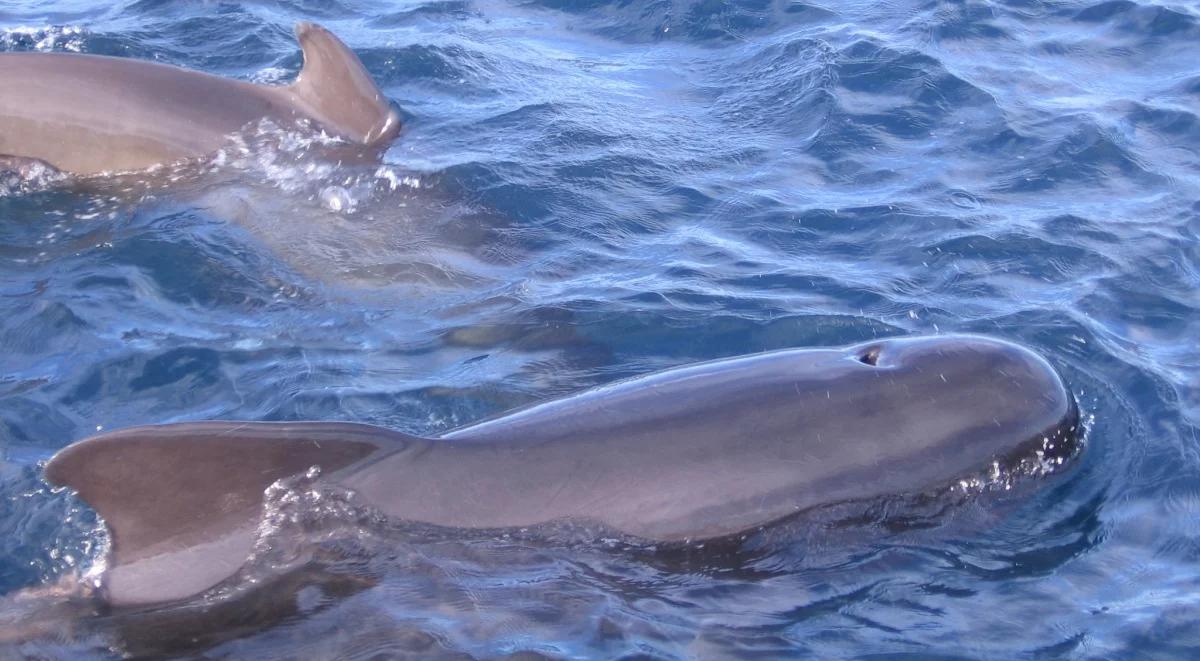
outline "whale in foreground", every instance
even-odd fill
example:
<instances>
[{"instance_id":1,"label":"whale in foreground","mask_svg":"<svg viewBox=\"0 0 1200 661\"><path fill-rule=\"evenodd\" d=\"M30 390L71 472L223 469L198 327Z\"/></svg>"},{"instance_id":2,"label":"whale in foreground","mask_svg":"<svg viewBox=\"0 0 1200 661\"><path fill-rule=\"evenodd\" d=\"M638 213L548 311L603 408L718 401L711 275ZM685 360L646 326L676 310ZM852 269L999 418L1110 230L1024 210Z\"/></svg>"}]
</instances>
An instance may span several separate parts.
<instances>
[{"instance_id":1,"label":"whale in foreground","mask_svg":"<svg viewBox=\"0 0 1200 661\"><path fill-rule=\"evenodd\" d=\"M61 450L44 468L48 482L73 488L105 521L112 539L99 593L113 607L141 606L181 600L203 593L238 573L251 551L266 489L277 480L320 466L325 479L348 488L390 518L456 528L481 529L523 527L564 520L590 522L645 540L681 542L718 538L752 530L815 506L940 488L995 464L1010 465L1040 453L1050 458L1066 457L1074 449L1079 419L1074 400L1053 368L1034 352L1003 341L970 335L881 340L837 349L786 350L701 363L642 376L528 407L428 439L362 424L323 422L195 422L131 428L86 439Z\"/></svg>"},{"instance_id":2,"label":"whale in foreground","mask_svg":"<svg viewBox=\"0 0 1200 661\"><path fill-rule=\"evenodd\" d=\"M214 154L230 136L252 123L267 118L286 124L302 119L367 150L384 148L400 130L401 120L353 52L328 30L310 23L299 23L295 30L305 61L297 80L285 86L258 85L156 63L125 58L65 53L0 53L0 167L20 172L41 165L80 175L135 170Z\"/></svg>"}]
</instances>

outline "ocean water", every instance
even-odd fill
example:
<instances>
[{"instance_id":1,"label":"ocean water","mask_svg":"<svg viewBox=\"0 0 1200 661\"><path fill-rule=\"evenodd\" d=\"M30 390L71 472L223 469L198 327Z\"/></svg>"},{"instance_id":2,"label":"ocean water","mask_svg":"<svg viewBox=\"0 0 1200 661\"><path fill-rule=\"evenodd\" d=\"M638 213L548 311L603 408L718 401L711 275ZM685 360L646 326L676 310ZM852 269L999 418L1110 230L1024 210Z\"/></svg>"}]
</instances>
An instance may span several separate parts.
<instances>
[{"instance_id":1,"label":"ocean water","mask_svg":"<svg viewBox=\"0 0 1200 661\"><path fill-rule=\"evenodd\" d=\"M384 656L644 657L1191 658L1200 646L1200 11L1195 3L1115 0L812 3L754 0L307 1L7 0L0 4L0 50L97 53L154 60L256 82L286 82L301 65L291 25L316 20L344 38L403 113L407 127L379 164L343 164L320 158L322 138L261 125L201 165L93 180L0 181L0 595L68 579L103 556L104 535L90 511L40 482L40 464L75 439L130 425L204 419L355 420L427 435L540 399L687 362L786 347L839 345L877 337L976 331L1034 347L1062 371L1089 422L1083 451L1059 472L930 510L897 500L814 513L732 545L654 553L572 534L491 538L439 535L365 517L343 494L297 486L308 497L271 505L278 536L265 539L259 579L296 557L317 557L328 571L319 582L285 590L293 606L203 604L138 614L70 614L37 635L11 636L0 654L43 658L170 654L257 658L374 658Z\"/></svg>"}]
</instances>

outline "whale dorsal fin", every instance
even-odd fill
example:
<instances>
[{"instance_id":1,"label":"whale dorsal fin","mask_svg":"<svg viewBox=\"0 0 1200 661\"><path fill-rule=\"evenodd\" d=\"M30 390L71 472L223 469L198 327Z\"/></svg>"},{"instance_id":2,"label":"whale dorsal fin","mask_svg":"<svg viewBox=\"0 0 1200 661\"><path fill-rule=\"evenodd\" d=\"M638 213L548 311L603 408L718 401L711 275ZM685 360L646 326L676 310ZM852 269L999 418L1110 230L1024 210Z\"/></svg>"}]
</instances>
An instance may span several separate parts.
<instances>
[{"instance_id":1,"label":"whale dorsal fin","mask_svg":"<svg viewBox=\"0 0 1200 661\"><path fill-rule=\"evenodd\" d=\"M340 40L326 29L313 23L301 22L296 25L295 32L303 53L303 67L297 79L287 88L304 110L333 132L364 145L385 144L399 132L401 124L398 114L375 84L357 56Z\"/></svg>"},{"instance_id":2,"label":"whale dorsal fin","mask_svg":"<svg viewBox=\"0 0 1200 661\"><path fill-rule=\"evenodd\" d=\"M261 514L265 489L277 480L305 472L310 466L320 466L324 475L407 446L415 438L379 427L346 423L193 422L131 428L93 437L60 451L44 468L47 482L71 488L102 517L109 530L110 546L102 582L106 600L113 606L132 606L181 600L204 591L235 574L247 560Z\"/></svg>"}]
</instances>

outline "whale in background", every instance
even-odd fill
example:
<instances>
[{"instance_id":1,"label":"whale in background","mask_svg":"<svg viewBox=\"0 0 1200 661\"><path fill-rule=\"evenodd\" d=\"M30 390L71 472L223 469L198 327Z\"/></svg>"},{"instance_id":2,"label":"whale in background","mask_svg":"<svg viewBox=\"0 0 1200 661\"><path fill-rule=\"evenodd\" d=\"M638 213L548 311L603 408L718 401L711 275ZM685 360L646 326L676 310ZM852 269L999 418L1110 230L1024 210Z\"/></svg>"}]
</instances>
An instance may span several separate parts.
<instances>
[{"instance_id":1,"label":"whale in background","mask_svg":"<svg viewBox=\"0 0 1200 661\"><path fill-rule=\"evenodd\" d=\"M131 428L86 439L61 450L44 468L47 481L72 488L105 520L112 541L98 594L112 607L134 607L187 600L235 576L252 550L266 489L276 481L320 465L325 480L354 490L365 503L396 519L461 529L495 529L532 526L561 520L593 523L641 539L674 543L720 538L755 529L816 506L942 488L997 465L1011 466L1035 456L1055 459L1069 456L1076 444L1079 411L1054 368L1033 352L1006 342L971 335L881 340L837 349L786 350L690 365L638 377L521 409L428 439L362 424L327 422L195 422Z\"/></svg>"},{"instance_id":2,"label":"whale in background","mask_svg":"<svg viewBox=\"0 0 1200 661\"><path fill-rule=\"evenodd\" d=\"M286 124L302 119L365 149L382 149L397 135L401 126L399 116L351 50L328 30L314 24L301 22L294 29L303 52L304 66L294 83L278 86L258 85L151 62L94 55L55 53L0 53L0 168L19 171L38 164L81 175L134 170L213 154L232 135L256 120L269 119Z\"/></svg>"}]
</instances>

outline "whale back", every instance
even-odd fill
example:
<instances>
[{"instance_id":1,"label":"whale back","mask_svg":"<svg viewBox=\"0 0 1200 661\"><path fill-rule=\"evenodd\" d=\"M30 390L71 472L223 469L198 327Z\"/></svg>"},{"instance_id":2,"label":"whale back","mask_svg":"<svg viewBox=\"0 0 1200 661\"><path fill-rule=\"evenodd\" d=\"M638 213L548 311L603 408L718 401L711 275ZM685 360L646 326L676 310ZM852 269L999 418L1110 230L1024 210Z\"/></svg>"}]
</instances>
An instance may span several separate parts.
<instances>
[{"instance_id":1,"label":"whale back","mask_svg":"<svg viewBox=\"0 0 1200 661\"><path fill-rule=\"evenodd\" d=\"M1041 452L1046 456L1071 454L1078 411L1054 368L1029 350L1002 341L970 336L880 340L844 348L788 350L694 364L642 376L538 404L443 434L429 451L416 457L393 455L352 476L349 485L391 517L462 528L527 527L554 520L591 520L635 537L668 543L735 535L818 505L935 489L994 464L1006 466Z\"/></svg>"},{"instance_id":2,"label":"whale back","mask_svg":"<svg viewBox=\"0 0 1200 661\"><path fill-rule=\"evenodd\" d=\"M30 162L43 161L60 170L82 175L134 170L208 154L219 148L226 137L257 118L292 113L284 99L273 98L269 88L143 60L71 53L0 53L0 154Z\"/></svg>"},{"instance_id":3,"label":"whale back","mask_svg":"<svg viewBox=\"0 0 1200 661\"><path fill-rule=\"evenodd\" d=\"M326 29L304 22L296 27L305 63L297 80L288 86L260 85L144 60L72 53L0 53L0 156L21 166L40 161L66 172L84 175L134 170L208 155L219 149L231 136L255 121L268 118L286 125L299 118L311 119L324 129L362 147L384 147L400 130L399 117L353 52Z\"/></svg>"}]
</instances>

